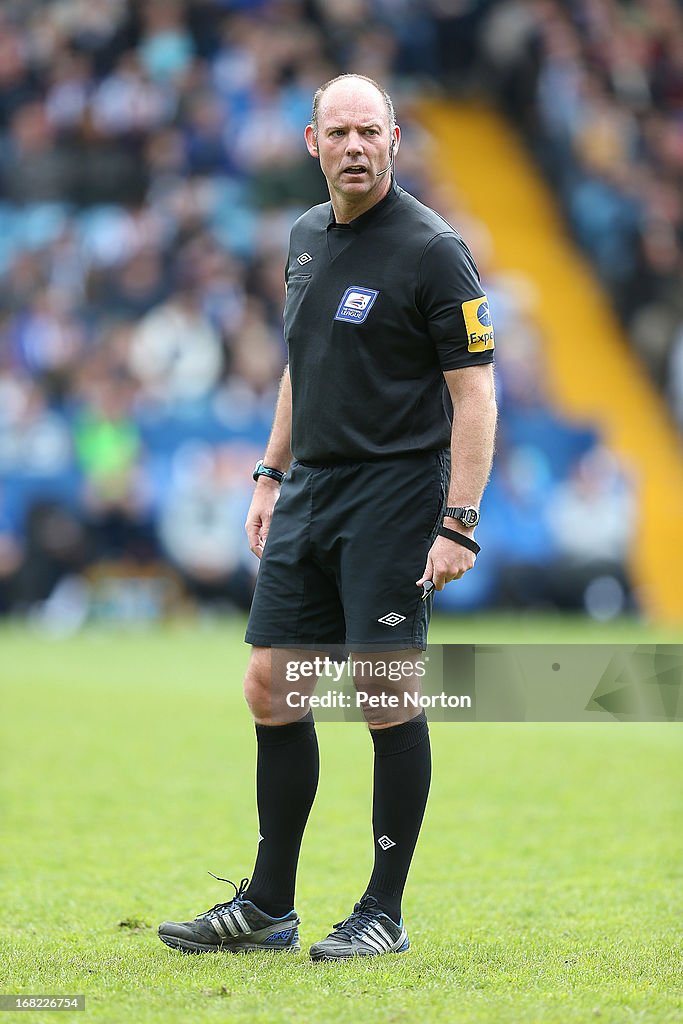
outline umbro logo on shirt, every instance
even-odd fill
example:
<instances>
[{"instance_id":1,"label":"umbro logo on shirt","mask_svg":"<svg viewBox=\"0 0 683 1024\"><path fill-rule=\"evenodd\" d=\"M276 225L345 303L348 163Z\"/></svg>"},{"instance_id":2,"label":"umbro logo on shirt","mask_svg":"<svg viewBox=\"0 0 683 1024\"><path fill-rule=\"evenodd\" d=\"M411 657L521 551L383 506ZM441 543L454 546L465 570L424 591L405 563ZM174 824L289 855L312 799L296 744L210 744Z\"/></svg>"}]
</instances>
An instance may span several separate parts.
<instances>
[{"instance_id":1,"label":"umbro logo on shirt","mask_svg":"<svg viewBox=\"0 0 683 1024\"><path fill-rule=\"evenodd\" d=\"M334 318L337 321L359 324L364 323L380 291L358 286L352 286L347 288L340 302Z\"/></svg>"}]
</instances>

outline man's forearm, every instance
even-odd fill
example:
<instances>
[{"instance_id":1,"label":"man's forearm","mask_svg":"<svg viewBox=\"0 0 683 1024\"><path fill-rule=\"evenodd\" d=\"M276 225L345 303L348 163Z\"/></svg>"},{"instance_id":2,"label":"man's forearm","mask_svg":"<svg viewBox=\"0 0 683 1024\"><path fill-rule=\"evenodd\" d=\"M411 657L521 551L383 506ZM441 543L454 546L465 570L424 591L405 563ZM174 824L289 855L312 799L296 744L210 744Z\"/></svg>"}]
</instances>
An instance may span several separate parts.
<instances>
[{"instance_id":1,"label":"man's forearm","mask_svg":"<svg viewBox=\"0 0 683 1024\"><path fill-rule=\"evenodd\" d=\"M286 367L282 378L270 436L263 459L265 465L284 471L288 469L292 458L291 447L292 403L291 384L288 367Z\"/></svg>"},{"instance_id":2,"label":"man's forearm","mask_svg":"<svg viewBox=\"0 0 683 1024\"><path fill-rule=\"evenodd\" d=\"M448 505L465 506L479 506L490 472L494 449L497 414L492 372L490 367L477 367L450 372L446 375L454 406L454 412L451 439L452 467L448 499ZM452 373L459 374L458 378L451 378Z\"/></svg>"}]
</instances>

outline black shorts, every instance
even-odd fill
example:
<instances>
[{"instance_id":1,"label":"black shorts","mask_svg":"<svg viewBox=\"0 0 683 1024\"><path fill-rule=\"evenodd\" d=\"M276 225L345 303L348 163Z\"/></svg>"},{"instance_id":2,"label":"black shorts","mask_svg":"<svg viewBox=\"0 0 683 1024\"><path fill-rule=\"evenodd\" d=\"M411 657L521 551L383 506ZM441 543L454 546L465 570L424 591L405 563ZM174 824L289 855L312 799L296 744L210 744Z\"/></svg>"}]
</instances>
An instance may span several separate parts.
<instances>
[{"instance_id":1,"label":"black shorts","mask_svg":"<svg viewBox=\"0 0 683 1024\"><path fill-rule=\"evenodd\" d=\"M256 646L321 646L342 644L381 649L425 648L433 598L422 601L416 582L424 572L427 554L439 528L447 496L450 462L448 449L386 458L367 462L315 467L294 461L282 485L261 561L245 641Z\"/></svg>"}]
</instances>

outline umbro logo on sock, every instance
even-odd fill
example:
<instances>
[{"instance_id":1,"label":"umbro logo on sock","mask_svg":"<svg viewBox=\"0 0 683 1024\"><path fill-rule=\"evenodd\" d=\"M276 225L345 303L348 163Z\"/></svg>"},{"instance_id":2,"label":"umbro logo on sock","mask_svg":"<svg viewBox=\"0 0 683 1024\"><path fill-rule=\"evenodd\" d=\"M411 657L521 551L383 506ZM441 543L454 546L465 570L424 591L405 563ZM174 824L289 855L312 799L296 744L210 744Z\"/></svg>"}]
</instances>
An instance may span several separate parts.
<instances>
[{"instance_id":1,"label":"umbro logo on sock","mask_svg":"<svg viewBox=\"0 0 683 1024\"><path fill-rule=\"evenodd\" d=\"M385 851L395 846L397 844L386 835L382 835L377 841L381 848Z\"/></svg>"}]
</instances>

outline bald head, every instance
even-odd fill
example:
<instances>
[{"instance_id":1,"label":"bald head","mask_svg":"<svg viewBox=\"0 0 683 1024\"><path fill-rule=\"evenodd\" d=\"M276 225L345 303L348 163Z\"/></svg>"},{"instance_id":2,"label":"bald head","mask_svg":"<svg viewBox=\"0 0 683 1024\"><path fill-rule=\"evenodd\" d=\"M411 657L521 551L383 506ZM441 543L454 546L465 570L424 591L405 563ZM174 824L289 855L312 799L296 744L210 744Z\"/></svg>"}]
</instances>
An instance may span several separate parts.
<instances>
[{"instance_id":1,"label":"bald head","mask_svg":"<svg viewBox=\"0 0 683 1024\"><path fill-rule=\"evenodd\" d=\"M319 122L324 113L327 106L338 102L353 101L372 106L380 96L386 114L387 124L390 133L392 133L396 123L394 107L390 95L374 79L358 74L344 74L328 81L317 90L314 96L313 101L311 124L314 134L318 136Z\"/></svg>"},{"instance_id":2,"label":"bald head","mask_svg":"<svg viewBox=\"0 0 683 1024\"><path fill-rule=\"evenodd\" d=\"M329 189L337 223L348 223L386 196L393 179L394 160L400 145L400 128L395 122L393 105L389 96L375 81L360 75L343 75L323 85L315 94L312 119L305 129L306 145L311 156L318 159Z\"/></svg>"}]
</instances>

